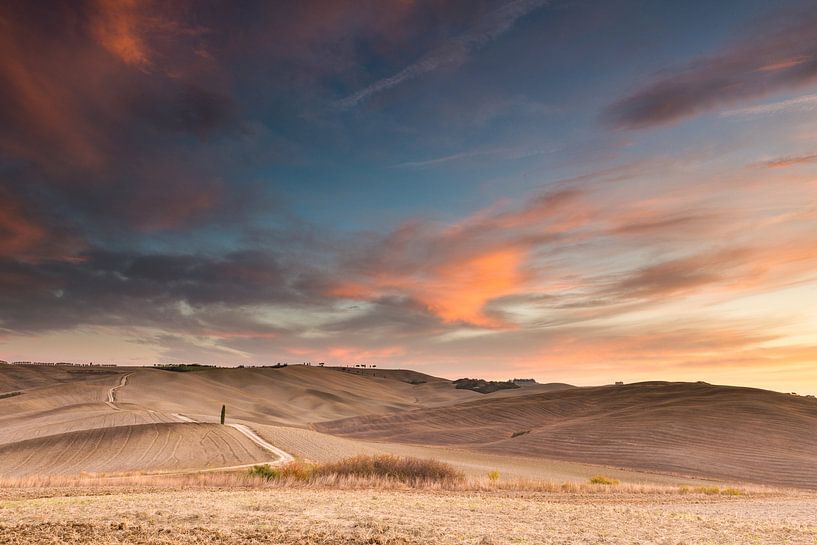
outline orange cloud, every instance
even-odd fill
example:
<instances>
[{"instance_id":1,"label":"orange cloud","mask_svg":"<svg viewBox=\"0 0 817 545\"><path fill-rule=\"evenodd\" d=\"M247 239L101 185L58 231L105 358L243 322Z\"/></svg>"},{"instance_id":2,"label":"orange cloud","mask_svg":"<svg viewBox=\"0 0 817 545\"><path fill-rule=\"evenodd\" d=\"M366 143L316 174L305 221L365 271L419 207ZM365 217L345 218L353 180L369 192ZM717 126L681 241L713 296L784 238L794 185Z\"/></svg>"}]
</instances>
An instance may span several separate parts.
<instances>
[{"instance_id":1,"label":"orange cloud","mask_svg":"<svg viewBox=\"0 0 817 545\"><path fill-rule=\"evenodd\" d=\"M3 99L8 118L4 120L17 128L12 138L0 135L0 147L16 155L43 162L64 170L67 165L91 168L99 166L103 161L103 155L95 143L95 132L79 110L77 102L66 85L53 76L64 70L63 59L44 48L29 48L26 36L12 25L5 25L0 33L0 76L4 81Z\"/></svg>"},{"instance_id":2,"label":"orange cloud","mask_svg":"<svg viewBox=\"0 0 817 545\"><path fill-rule=\"evenodd\" d=\"M140 10L146 2L139 0L97 0L98 15L92 26L93 33L100 44L111 53L127 64L144 69L151 65L150 57L151 53L145 41L144 30L146 19Z\"/></svg>"},{"instance_id":3,"label":"orange cloud","mask_svg":"<svg viewBox=\"0 0 817 545\"><path fill-rule=\"evenodd\" d=\"M427 309L444 321L449 323L462 322L481 327L491 328L508 327L507 323L485 314L485 307L491 300L515 293L524 282L525 275L521 272L526 253L517 248L491 250L461 259L446 261L428 271L415 275L377 274L370 283L356 282L340 282L329 287L325 294L336 297L363 300L371 300L390 294L408 296L424 305Z\"/></svg>"},{"instance_id":4,"label":"orange cloud","mask_svg":"<svg viewBox=\"0 0 817 545\"><path fill-rule=\"evenodd\" d=\"M492 251L475 256L460 263L447 263L437 270L435 276L427 286L417 286L415 296L436 314L446 322L464 322L482 327L495 328L508 325L501 321L485 314L485 307L490 300L515 293L520 287L524 278L520 271L525 256L521 250L513 248Z\"/></svg>"}]
</instances>

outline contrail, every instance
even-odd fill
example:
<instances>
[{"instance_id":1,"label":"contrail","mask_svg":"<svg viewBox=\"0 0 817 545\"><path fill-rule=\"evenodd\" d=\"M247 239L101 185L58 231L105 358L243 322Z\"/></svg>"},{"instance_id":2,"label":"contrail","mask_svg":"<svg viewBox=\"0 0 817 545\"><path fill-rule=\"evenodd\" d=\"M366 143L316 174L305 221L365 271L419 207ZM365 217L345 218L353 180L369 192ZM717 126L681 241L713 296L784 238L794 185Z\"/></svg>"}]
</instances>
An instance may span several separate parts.
<instances>
[{"instance_id":1,"label":"contrail","mask_svg":"<svg viewBox=\"0 0 817 545\"><path fill-rule=\"evenodd\" d=\"M377 81L361 90L338 101L337 106L341 109L350 109L373 95L446 65L456 65L464 62L470 52L483 46L492 41L512 27L518 19L549 2L549 0L513 0L490 12L483 17L471 28L392 76Z\"/></svg>"}]
</instances>

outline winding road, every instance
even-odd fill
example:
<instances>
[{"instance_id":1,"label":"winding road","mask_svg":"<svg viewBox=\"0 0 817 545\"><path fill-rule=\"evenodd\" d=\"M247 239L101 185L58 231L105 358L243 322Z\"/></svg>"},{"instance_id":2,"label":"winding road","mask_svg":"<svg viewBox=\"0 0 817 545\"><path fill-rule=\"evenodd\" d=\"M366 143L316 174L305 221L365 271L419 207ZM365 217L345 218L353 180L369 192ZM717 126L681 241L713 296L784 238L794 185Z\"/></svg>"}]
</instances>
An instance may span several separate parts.
<instances>
[{"instance_id":1,"label":"winding road","mask_svg":"<svg viewBox=\"0 0 817 545\"><path fill-rule=\"evenodd\" d=\"M250 467L260 464L279 465L294 461L294 457L289 453L273 445L261 437L245 424L229 423L225 423L225 425L233 428L263 449L273 453L277 458L272 461L264 461L234 466L228 466L189 471L192 473L204 471L208 472L238 469ZM116 395L117 391L126 385L128 378L134 373L129 373L122 376L119 383L108 390L106 404L117 412L123 410L116 404ZM178 422L185 423L207 423L178 413L170 413ZM148 411L155 414L157 412L149 409Z\"/></svg>"}]
</instances>

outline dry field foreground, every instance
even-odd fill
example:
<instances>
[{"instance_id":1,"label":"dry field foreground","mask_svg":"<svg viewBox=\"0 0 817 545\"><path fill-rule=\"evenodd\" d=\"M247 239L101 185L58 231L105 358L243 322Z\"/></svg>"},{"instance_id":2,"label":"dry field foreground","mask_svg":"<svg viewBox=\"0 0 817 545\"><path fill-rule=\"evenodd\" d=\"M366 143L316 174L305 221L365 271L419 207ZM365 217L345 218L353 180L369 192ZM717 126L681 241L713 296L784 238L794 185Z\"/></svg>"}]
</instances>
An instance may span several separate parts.
<instances>
[{"instance_id":1,"label":"dry field foreground","mask_svg":"<svg viewBox=\"0 0 817 545\"><path fill-rule=\"evenodd\" d=\"M32 491L7 489L0 492L0 543L33 545L49 543L82 544L326 544L556 544L817 544L817 497L803 493L739 497L632 494L550 494L507 492L450 492L419 490L348 490L289 488L254 490L198 489L158 490L97 489L64 491L39 489Z\"/></svg>"}]
</instances>

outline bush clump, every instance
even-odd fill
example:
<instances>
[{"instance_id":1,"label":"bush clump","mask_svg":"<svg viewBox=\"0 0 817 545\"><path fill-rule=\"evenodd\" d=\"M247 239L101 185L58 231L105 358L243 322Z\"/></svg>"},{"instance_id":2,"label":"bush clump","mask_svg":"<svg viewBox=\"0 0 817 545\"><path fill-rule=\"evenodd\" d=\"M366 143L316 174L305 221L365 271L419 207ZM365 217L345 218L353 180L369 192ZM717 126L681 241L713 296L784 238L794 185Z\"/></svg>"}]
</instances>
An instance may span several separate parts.
<instances>
[{"instance_id":1,"label":"bush clump","mask_svg":"<svg viewBox=\"0 0 817 545\"><path fill-rule=\"evenodd\" d=\"M311 464L297 461L279 466L272 466L268 464L254 466L249 472L251 476L271 480L283 480L313 482L323 477L338 478L357 478L392 481L415 485L434 483L451 483L464 480L464 475L448 464L439 461L389 455L371 456L361 455L323 464Z\"/></svg>"},{"instance_id":2,"label":"bush clump","mask_svg":"<svg viewBox=\"0 0 817 545\"><path fill-rule=\"evenodd\" d=\"M268 480L290 480L308 482L313 478L316 465L295 461L279 466L272 466L268 464L258 465L254 466L249 470L249 474L254 477L259 477Z\"/></svg>"},{"instance_id":3,"label":"bush clump","mask_svg":"<svg viewBox=\"0 0 817 545\"><path fill-rule=\"evenodd\" d=\"M369 478L382 478L410 484L417 484L429 482L450 482L459 481L464 478L463 474L448 464L440 461L407 457L401 457L390 455L381 455L375 456L359 455L334 462L323 464L317 467L315 471L315 476L342 476Z\"/></svg>"},{"instance_id":4,"label":"bush clump","mask_svg":"<svg viewBox=\"0 0 817 545\"><path fill-rule=\"evenodd\" d=\"M481 379L462 378L452 381L456 389L466 389L485 394L507 389L516 389L520 387L519 385L514 383L511 381L488 381Z\"/></svg>"},{"instance_id":5,"label":"bush clump","mask_svg":"<svg viewBox=\"0 0 817 545\"><path fill-rule=\"evenodd\" d=\"M611 485L615 485L619 484L619 480L601 475L596 475L590 478L590 484Z\"/></svg>"}]
</instances>

